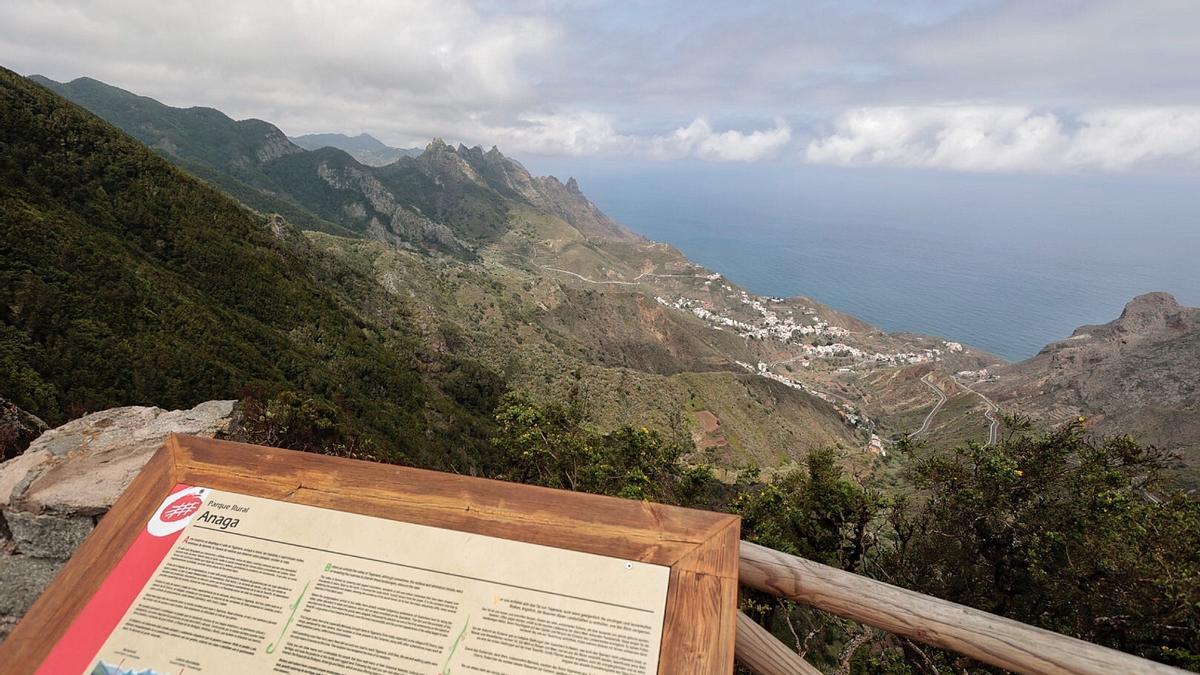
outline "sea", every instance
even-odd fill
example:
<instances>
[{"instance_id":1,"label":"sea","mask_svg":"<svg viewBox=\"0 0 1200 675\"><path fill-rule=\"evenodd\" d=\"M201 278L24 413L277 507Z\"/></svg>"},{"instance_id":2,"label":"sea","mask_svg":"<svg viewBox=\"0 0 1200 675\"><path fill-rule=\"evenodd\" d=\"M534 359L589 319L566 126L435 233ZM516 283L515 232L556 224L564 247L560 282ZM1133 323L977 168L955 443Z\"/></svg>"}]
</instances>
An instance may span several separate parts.
<instances>
[{"instance_id":1,"label":"sea","mask_svg":"<svg viewBox=\"0 0 1200 675\"><path fill-rule=\"evenodd\" d=\"M741 164L687 162L625 163L591 159L521 158L535 174L577 178L582 190L609 215L648 238L672 244L693 260L723 274L754 293L773 296L805 295L889 331L910 331L957 340L1014 362L1032 356L1048 343L1069 336L1076 327L1115 320L1128 300L1147 291L1168 291L1186 305L1200 306L1200 181L1194 176L1163 174L993 174L894 169L816 167L789 162Z\"/></svg>"}]
</instances>

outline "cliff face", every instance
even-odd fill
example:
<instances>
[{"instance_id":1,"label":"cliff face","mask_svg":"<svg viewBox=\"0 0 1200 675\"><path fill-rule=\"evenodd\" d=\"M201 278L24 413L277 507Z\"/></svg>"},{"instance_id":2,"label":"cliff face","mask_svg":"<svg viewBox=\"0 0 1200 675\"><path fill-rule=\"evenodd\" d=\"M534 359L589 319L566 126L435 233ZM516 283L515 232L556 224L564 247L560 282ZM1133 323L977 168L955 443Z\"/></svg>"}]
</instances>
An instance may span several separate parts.
<instances>
[{"instance_id":1,"label":"cliff face","mask_svg":"<svg viewBox=\"0 0 1200 675\"><path fill-rule=\"evenodd\" d=\"M1151 293L1131 299L1118 319L1106 324L1079 327L1068 339L1050 344L1032 359L995 370L996 381L980 385L1006 412L1015 412L1049 422L1059 422L1081 415L1089 418L1089 428L1101 434L1130 434L1142 441L1181 451L1189 465L1200 465L1200 308L1183 307L1168 293Z\"/></svg>"}]
</instances>

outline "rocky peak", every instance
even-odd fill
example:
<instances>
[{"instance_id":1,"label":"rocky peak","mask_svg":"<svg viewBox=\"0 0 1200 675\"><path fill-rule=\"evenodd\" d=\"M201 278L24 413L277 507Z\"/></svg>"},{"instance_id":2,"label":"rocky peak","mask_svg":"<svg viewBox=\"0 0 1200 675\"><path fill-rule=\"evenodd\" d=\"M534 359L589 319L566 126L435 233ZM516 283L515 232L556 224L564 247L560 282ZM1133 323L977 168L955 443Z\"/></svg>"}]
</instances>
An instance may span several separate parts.
<instances>
[{"instance_id":1,"label":"rocky peak","mask_svg":"<svg viewBox=\"0 0 1200 675\"><path fill-rule=\"evenodd\" d=\"M565 186L567 191L579 196L582 196L582 191L581 191L575 178L570 176Z\"/></svg>"},{"instance_id":2,"label":"rocky peak","mask_svg":"<svg viewBox=\"0 0 1200 675\"><path fill-rule=\"evenodd\" d=\"M460 142L456 153L473 163L482 163L485 157L481 146L476 146L469 148Z\"/></svg>"},{"instance_id":3,"label":"rocky peak","mask_svg":"<svg viewBox=\"0 0 1200 675\"><path fill-rule=\"evenodd\" d=\"M1171 294L1164 292L1152 292L1135 297L1126 304L1121 315L1117 321L1121 323L1144 325L1162 322L1165 318L1184 309Z\"/></svg>"},{"instance_id":4,"label":"rocky peak","mask_svg":"<svg viewBox=\"0 0 1200 675\"><path fill-rule=\"evenodd\" d=\"M461 145L458 150L445 143L442 138L436 137L430 142L423 153L416 158L418 165L423 167L430 174L440 177L479 183L484 183L464 152L468 149Z\"/></svg>"},{"instance_id":5,"label":"rocky peak","mask_svg":"<svg viewBox=\"0 0 1200 675\"><path fill-rule=\"evenodd\" d=\"M495 145L485 153L480 145L470 148L460 144L457 153L464 161L471 166L487 185L506 197L519 199L538 206L545 206L533 185L533 179L526 169L518 162L503 155Z\"/></svg>"},{"instance_id":6,"label":"rocky peak","mask_svg":"<svg viewBox=\"0 0 1200 675\"><path fill-rule=\"evenodd\" d=\"M1139 333L1164 328L1185 309L1170 293L1157 292L1140 295L1127 303L1119 318L1110 324L1112 328L1123 333Z\"/></svg>"},{"instance_id":7,"label":"rocky peak","mask_svg":"<svg viewBox=\"0 0 1200 675\"><path fill-rule=\"evenodd\" d=\"M1086 337L1126 341L1130 339L1150 336L1166 330L1174 331L1194 329L1200 330L1200 309L1189 308L1179 304L1171 294L1164 292L1153 292L1137 296L1128 302L1118 318L1106 324L1081 326L1073 332L1073 338L1077 339Z\"/></svg>"}]
</instances>

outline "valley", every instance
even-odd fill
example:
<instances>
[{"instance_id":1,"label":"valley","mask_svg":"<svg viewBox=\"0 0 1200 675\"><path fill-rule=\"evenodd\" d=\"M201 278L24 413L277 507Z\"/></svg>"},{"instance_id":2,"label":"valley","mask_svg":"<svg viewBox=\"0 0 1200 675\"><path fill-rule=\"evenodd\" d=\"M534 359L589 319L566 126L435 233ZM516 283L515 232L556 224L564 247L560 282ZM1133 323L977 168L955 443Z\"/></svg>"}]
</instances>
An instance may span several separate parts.
<instances>
[{"instance_id":1,"label":"valley","mask_svg":"<svg viewBox=\"0 0 1200 675\"><path fill-rule=\"evenodd\" d=\"M629 424L655 429L696 450L695 460L726 466L782 467L797 463L814 447L836 446L847 464L869 468L906 433L931 448L948 448L968 440L994 444L1001 430L1001 414L1018 413L1052 425L1096 410L1096 406L1026 403L1019 374L1038 370L1037 360L1016 365L954 340L907 333L887 333L807 297L778 298L754 295L713 270L695 264L670 245L647 240L604 215L573 180L532 176L522 165L494 149L453 147L436 138L420 154L404 152L388 164L367 165L347 154L374 140L333 135L313 137L308 144L345 145L304 150L266 121L236 121L208 109L178 109L87 79L64 84L33 78L121 127L179 166L208 179L269 219L276 236L314 251L364 280L348 290L356 311L381 319L403 306L420 343L432 354L480 362L515 392L546 402L570 397L587 406L589 419L602 430ZM1171 445L1190 454L1196 436Z\"/></svg>"},{"instance_id":2,"label":"valley","mask_svg":"<svg viewBox=\"0 0 1200 675\"><path fill-rule=\"evenodd\" d=\"M0 672L22 672L301 672L655 675L1200 672L1200 166L1196 3L900 3L326 2L182 3L15 0L0 12L0 402Z\"/></svg>"}]
</instances>

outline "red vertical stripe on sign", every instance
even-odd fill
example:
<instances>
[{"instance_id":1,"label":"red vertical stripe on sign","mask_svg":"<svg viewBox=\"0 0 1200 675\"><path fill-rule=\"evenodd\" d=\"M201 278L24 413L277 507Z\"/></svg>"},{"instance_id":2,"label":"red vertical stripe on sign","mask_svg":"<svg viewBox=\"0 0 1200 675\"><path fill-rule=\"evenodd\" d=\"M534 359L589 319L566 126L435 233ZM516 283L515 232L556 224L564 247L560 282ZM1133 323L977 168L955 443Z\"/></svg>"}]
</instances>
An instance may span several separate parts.
<instances>
[{"instance_id":1,"label":"red vertical stripe on sign","mask_svg":"<svg viewBox=\"0 0 1200 675\"><path fill-rule=\"evenodd\" d=\"M37 671L37 675L71 675L89 671L94 665L92 661L148 581L158 568L181 533L181 529L164 536L154 536L144 526L139 535L80 613ZM164 506L177 499L181 491L189 490L190 486L176 485L164 502ZM151 518L157 518L163 510L161 506Z\"/></svg>"}]
</instances>

